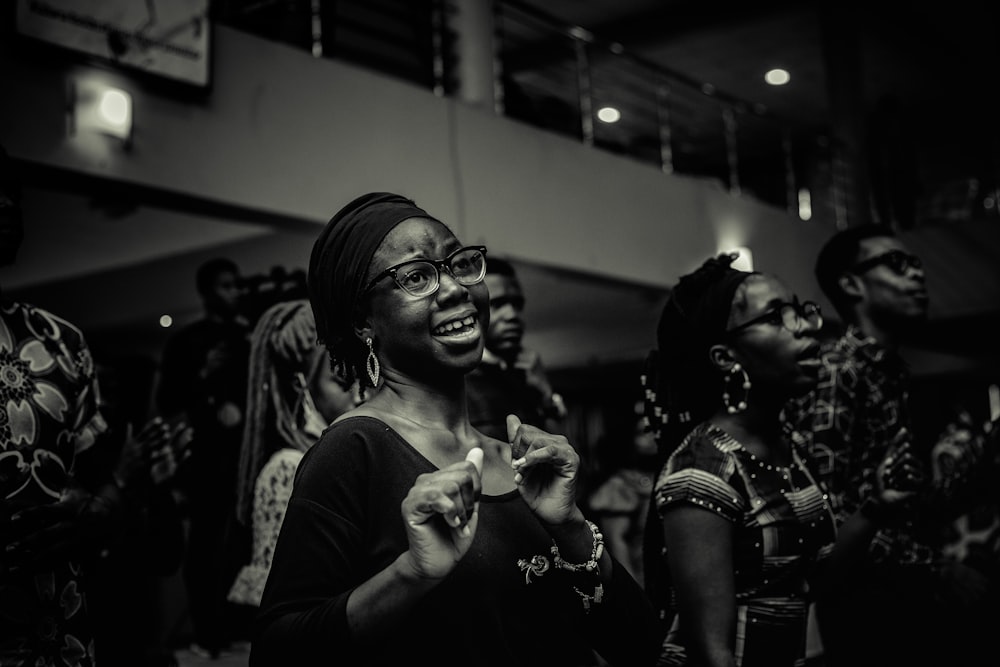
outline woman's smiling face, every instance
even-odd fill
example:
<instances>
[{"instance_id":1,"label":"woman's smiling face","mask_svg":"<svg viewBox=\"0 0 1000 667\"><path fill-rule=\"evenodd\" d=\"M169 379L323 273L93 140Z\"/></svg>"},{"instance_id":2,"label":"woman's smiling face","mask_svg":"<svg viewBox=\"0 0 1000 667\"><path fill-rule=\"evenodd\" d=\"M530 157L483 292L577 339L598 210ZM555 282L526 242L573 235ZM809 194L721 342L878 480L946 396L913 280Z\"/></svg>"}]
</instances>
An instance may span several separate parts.
<instances>
[{"instance_id":1,"label":"woman's smiling face","mask_svg":"<svg viewBox=\"0 0 1000 667\"><path fill-rule=\"evenodd\" d=\"M368 320L372 328L376 354L387 377L397 374L429 382L453 375L463 376L480 362L484 346L484 334L489 321L489 304L488 291L484 282L466 286L460 284L446 272L440 271L439 288L433 293L419 298L405 292L391 277L378 281L368 294ZM391 267L407 261L421 259L442 260L463 246L447 227L438 221L425 218L409 218L396 226L385 237L372 258L366 282Z\"/></svg>"}]
</instances>

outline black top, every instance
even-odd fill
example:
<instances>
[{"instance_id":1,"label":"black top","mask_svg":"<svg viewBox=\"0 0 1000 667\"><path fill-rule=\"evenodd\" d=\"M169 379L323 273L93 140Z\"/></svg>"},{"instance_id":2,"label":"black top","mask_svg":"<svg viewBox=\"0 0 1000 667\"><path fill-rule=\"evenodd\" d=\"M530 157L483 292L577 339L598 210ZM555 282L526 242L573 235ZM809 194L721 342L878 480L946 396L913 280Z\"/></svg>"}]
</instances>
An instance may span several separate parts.
<instances>
[{"instance_id":1,"label":"black top","mask_svg":"<svg viewBox=\"0 0 1000 667\"><path fill-rule=\"evenodd\" d=\"M256 622L250 667L297 665L400 665L405 664L579 667L596 663L592 650L597 648L612 665L651 665L659 646L653 611L640 587L617 562L603 602L587 615L573 585L593 591L593 584L583 576L551 568L542 575L530 574L527 565L536 554L550 559L551 540L517 492L481 498L478 529L471 548L453 572L415 606L411 614L374 646L355 643L348 626L345 603L353 589L382 569L408 548L399 506L418 475L437 468L383 422L369 417L352 417L331 426L301 460Z\"/></svg>"}]
</instances>

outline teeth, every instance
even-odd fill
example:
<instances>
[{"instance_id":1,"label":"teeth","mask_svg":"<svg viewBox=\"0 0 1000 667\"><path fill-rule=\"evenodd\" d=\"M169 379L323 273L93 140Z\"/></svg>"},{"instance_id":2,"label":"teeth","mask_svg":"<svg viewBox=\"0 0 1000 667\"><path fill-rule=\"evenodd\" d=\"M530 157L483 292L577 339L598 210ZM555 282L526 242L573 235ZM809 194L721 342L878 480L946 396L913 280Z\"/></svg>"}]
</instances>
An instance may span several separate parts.
<instances>
[{"instance_id":1,"label":"teeth","mask_svg":"<svg viewBox=\"0 0 1000 667\"><path fill-rule=\"evenodd\" d=\"M472 326L474 322L474 317L471 315L460 320L456 320L443 324L435 329L435 333L439 333L441 334L448 333Z\"/></svg>"}]
</instances>

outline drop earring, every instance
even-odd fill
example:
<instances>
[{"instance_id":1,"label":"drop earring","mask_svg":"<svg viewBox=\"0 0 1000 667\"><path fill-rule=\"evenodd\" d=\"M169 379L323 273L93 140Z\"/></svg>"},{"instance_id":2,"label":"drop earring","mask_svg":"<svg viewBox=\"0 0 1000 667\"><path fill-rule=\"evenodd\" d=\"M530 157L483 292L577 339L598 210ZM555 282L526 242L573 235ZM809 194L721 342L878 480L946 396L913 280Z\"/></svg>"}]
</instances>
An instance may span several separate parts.
<instances>
[{"instance_id":1,"label":"drop earring","mask_svg":"<svg viewBox=\"0 0 1000 667\"><path fill-rule=\"evenodd\" d=\"M365 340L369 351L366 360L366 370L373 388L377 387L379 378L380 370L379 362L373 350L373 339L370 337Z\"/></svg>"}]
</instances>

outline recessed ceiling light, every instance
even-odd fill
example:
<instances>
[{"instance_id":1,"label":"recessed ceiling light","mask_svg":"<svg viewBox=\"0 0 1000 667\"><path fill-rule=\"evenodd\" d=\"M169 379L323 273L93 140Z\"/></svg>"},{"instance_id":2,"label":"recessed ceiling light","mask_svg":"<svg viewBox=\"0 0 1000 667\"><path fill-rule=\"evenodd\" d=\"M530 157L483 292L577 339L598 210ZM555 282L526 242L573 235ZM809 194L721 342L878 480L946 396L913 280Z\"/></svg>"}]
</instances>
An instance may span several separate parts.
<instances>
[{"instance_id":1,"label":"recessed ceiling light","mask_svg":"<svg viewBox=\"0 0 1000 667\"><path fill-rule=\"evenodd\" d=\"M790 75L788 71L778 68L767 71L764 77L766 82L771 85L776 86L784 85L788 83L790 79Z\"/></svg>"},{"instance_id":2,"label":"recessed ceiling light","mask_svg":"<svg viewBox=\"0 0 1000 667\"><path fill-rule=\"evenodd\" d=\"M621 114L617 108L607 106L609 107L603 107L597 111L597 115L598 119L606 123L614 123L621 119Z\"/></svg>"}]
</instances>

